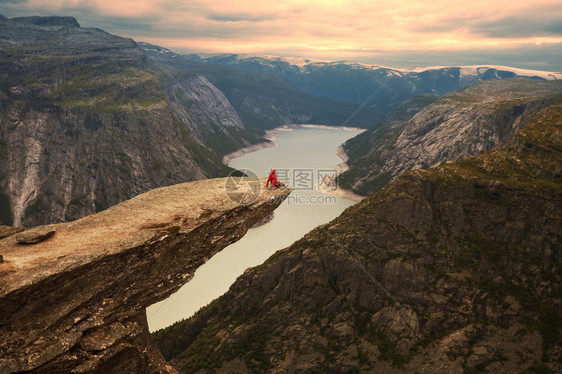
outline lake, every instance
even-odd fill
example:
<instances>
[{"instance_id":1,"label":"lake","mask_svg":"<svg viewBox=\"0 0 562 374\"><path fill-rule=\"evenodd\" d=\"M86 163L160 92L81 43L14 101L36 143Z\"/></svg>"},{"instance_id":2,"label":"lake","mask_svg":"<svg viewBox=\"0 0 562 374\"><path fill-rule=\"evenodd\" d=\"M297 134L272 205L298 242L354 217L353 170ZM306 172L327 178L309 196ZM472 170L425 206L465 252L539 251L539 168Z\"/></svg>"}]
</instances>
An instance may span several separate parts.
<instances>
[{"instance_id":1,"label":"lake","mask_svg":"<svg viewBox=\"0 0 562 374\"><path fill-rule=\"evenodd\" d=\"M320 193L317 188L319 184L328 185L335 175L336 166L342 161L335 153L337 147L349 139L359 134L362 130L319 127L292 127L278 129L273 140L277 146L258 150L230 160L229 166L238 169L248 169L260 177L266 177L273 168L277 170L278 179L290 185L295 191L275 210L273 219L264 225L250 229L242 239L224 249L195 271L193 279L168 298L147 308L147 314L150 331L155 331L191 316L198 310L226 292L234 282L247 268L259 265L277 251L287 247L317 226L328 222L340 215L343 210L355 203L354 201Z\"/></svg>"}]
</instances>

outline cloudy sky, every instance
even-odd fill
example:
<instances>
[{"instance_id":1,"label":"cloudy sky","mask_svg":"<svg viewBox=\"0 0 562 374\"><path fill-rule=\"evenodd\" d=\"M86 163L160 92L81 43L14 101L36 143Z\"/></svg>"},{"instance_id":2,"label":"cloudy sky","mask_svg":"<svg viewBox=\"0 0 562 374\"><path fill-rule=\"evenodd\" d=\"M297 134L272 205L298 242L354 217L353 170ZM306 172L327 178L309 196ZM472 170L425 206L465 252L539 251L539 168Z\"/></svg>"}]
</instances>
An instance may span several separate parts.
<instances>
[{"instance_id":1,"label":"cloudy sky","mask_svg":"<svg viewBox=\"0 0 562 374\"><path fill-rule=\"evenodd\" d=\"M423 0L329 0L323 1L301 0L277 1L261 0L0 0L0 13L8 17L32 15L68 15L76 17L82 26L102 28L112 33L163 46L178 52L213 53L221 52L287 56L299 56L327 60L352 60L406 68L437 65L451 65L494 64L553 71L562 71L562 0L501 0L491 1L471 0Z\"/></svg>"}]
</instances>

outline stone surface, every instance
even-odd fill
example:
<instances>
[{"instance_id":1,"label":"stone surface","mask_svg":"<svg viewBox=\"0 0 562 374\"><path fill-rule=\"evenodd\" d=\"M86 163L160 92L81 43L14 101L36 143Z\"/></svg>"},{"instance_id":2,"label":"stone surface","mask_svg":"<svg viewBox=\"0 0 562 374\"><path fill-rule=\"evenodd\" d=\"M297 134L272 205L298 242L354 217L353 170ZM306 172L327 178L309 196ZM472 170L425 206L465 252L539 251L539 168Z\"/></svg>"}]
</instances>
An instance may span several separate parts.
<instances>
[{"instance_id":1,"label":"stone surface","mask_svg":"<svg viewBox=\"0 0 562 374\"><path fill-rule=\"evenodd\" d=\"M16 234L25 230L25 228L21 226L4 226L0 225L0 239L2 239L12 235Z\"/></svg>"},{"instance_id":2,"label":"stone surface","mask_svg":"<svg viewBox=\"0 0 562 374\"><path fill-rule=\"evenodd\" d=\"M561 101L562 81L541 81L519 78L496 81L484 81L460 91L451 93L424 107L408 105L418 111L409 119L405 108L399 107L401 115L390 113L387 123L369 130L344 144L344 149L349 158L347 162L350 170L339 176L340 186L362 195L367 196L381 189L394 179L408 171L416 169L424 169L471 156L475 156L492 149L509 139L543 108ZM426 98L417 104L429 103Z\"/></svg>"},{"instance_id":3,"label":"stone surface","mask_svg":"<svg viewBox=\"0 0 562 374\"><path fill-rule=\"evenodd\" d=\"M145 311L146 307L167 297L192 278L195 270L221 249L243 236L247 230L274 210L283 201L272 196L284 197L290 193L289 189L274 191L262 190L254 201L246 205L236 204L228 195L226 178L188 183L155 189L96 214L68 223L54 225L57 234L47 240L28 246L19 245L14 235L0 241L0 251L4 258L0 270L0 373L28 372L39 373L53 372L144 373L175 372L164 361L153 343L147 328ZM247 183L237 186L242 192L250 188Z\"/></svg>"},{"instance_id":4,"label":"stone surface","mask_svg":"<svg viewBox=\"0 0 562 374\"><path fill-rule=\"evenodd\" d=\"M218 90L204 78L182 71L161 71L149 63L146 56L133 40L112 35L99 29L79 27L74 19L55 17L27 17L23 19L0 19L0 53L3 57L0 67L2 82L0 86L0 160L0 224L21 224L27 227L73 220L102 210L153 188L184 182L227 175L231 170L221 163L223 155L248 144L246 138L252 139L242 128L242 123L235 110Z\"/></svg>"},{"instance_id":5,"label":"stone surface","mask_svg":"<svg viewBox=\"0 0 562 374\"><path fill-rule=\"evenodd\" d=\"M48 226L43 226L30 229L16 235L15 234L15 239L18 243L23 244L35 244L44 240L48 239L56 233L56 228L52 225L46 225Z\"/></svg>"},{"instance_id":6,"label":"stone surface","mask_svg":"<svg viewBox=\"0 0 562 374\"><path fill-rule=\"evenodd\" d=\"M493 151L437 167L407 173L383 189L345 211L333 221L314 230L288 248L279 251L261 266L247 270L225 294L188 320L155 333L155 339L165 358L183 373L212 371L217 373L308 372L460 373L465 371L506 373L521 372L562 372L562 252L562 104L543 109L509 140Z\"/></svg>"}]
</instances>

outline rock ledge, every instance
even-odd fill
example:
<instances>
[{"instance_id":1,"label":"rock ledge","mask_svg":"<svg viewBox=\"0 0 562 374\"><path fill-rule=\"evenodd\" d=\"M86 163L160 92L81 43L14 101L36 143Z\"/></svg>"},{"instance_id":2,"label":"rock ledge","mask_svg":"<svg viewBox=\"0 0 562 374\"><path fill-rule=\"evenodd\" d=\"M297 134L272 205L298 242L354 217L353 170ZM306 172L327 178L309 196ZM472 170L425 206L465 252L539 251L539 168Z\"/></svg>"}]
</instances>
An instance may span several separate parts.
<instances>
[{"instance_id":1,"label":"rock ledge","mask_svg":"<svg viewBox=\"0 0 562 374\"><path fill-rule=\"evenodd\" d=\"M69 223L51 225L57 233L47 240L31 245L20 245L15 234L0 241L0 248L4 261L0 266L0 373L33 372L105 372L135 373L176 372L164 360L154 345L147 328L145 308L167 297L192 278L195 270L221 249L242 237L250 227L273 211L292 190L286 189L279 191L262 190L252 203L241 206L230 199L226 191L227 179L216 179L176 185L152 190L97 214ZM238 189L252 188L247 183Z\"/></svg>"}]
</instances>

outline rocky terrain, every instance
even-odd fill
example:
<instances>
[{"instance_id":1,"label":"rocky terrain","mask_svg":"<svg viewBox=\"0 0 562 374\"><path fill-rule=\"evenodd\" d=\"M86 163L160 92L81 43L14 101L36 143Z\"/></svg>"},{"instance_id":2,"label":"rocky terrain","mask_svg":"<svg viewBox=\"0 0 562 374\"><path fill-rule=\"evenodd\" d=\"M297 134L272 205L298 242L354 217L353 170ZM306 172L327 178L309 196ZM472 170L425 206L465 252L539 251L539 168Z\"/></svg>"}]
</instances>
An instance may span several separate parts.
<instances>
[{"instance_id":1,"label":"rocky terrain","mask_svg":"<svg viewBox=\"0 0 562 374\"><path fill-rule=\"evenodd\" d=\"M288 124L312 123L337 126L342 125L368 128L382 118L378 112L368 107L359 109L358 103L341 102L327 97L316 97L305 91L294 87L282 76L242 70L227 66L205 63L200 59L196 60L179 55L165 48L147 43L138 43L153 63L160 67L169 68L200 74L205 77L223 92L240 116L244 124L249 130L254 129L262 136L264 130Z\"/></svg>"},{"instance_id":2,"label":"rocky terrain","mask_svg":"<svg viewBox=\"0 0 562 374\"><path fill-rule=\"evenodd\" d=\"M381 119L403 100L413 95L428 94L442 95L463 87L469 86L482 80L496 80L519 77L527 77L535 79L562 79L562 73L525 70L501 66L464 66L438 67L411 70L345 61L325 62L277 57L263 57L232 54L226 54L217 56L205 57L190 55L186 57L199 62L228 67L242 71L256 73L263 75L282 77L295 88L302 90L316 97L328 97L338 101L366 105L363 109L377 112Z\"/></svg>"},{"instance_id":3,"label":"rocky terrain","mask_svg":"<svg viewBox=\"0 0 562 374\"><path fill-rule=\"evenodd\" d=\"M251 142L236 111L220 91L204 78L191 74L178 75L173 81L160 70L153 69L134 41L109 34L99 29L83 28L71 17L30 17L13 19L0 18L0 160L0 224L22 224L28 227L40 224L68 221L99 211L155 187L228 174L230 170L221 163L222 156Z\"/></svg>"},{"instance_id":4,"label":"rocky terrain","mask_svg":"<svg viewBox=\"0 0 562 374\"><path fill-rule=\"evenodd\" d=\"M389 114L386 122L345 143L343 147L349 158L347 162L350 170L340 175L339 182L342 187L364 196L371 194L409 170L429 167L475 155L494 148L503 141L511 137L542 109L551 104L562 102L562 81L541 81L519 78L513 79L483 81L472 86L446 95L435 101L435 96L413 96Z\"/></svg>"},{"instance_id":5,"label":"rocky terrain","mask_svg":"<svg viewBox=\"0 0 562 374\"><path fill-rule=\"evenodd\" d=\"M235 184L232 179L213 179L182 184L155 189L96 214L72 222L38 227L20 232L13 230L0 242L0 373L176 373L174 369L166 363L154 345L147 326L145 308L169 296L192 278L195 270L224 247L242 237L249 228L269 215L289 193L291 189L259 190L265 180ZM237 203L242 196L253 197L242 204Z\"/></svg>"},{"instance_id":6,"label":"rocky terrain","mask_svg":"<svg viewBox=\"0 0 562 374\"><path fill-rule=\"evenodd\" d=\"M330 223L317 228L288 248L278 252L263 265L246 271L227 293L189 319L155 333L154 337L165 358L182 373L263 373L347 373L361 372L416 373L488 372L501 373L525 372L557 373L562 371L562 180L562 105L547 106L514 125L518 130L487 153L427 169L409 172L378 192L352 207ZM525 103L520 108L524 109L535 105Z\"/></svg>"}]
</instances>

